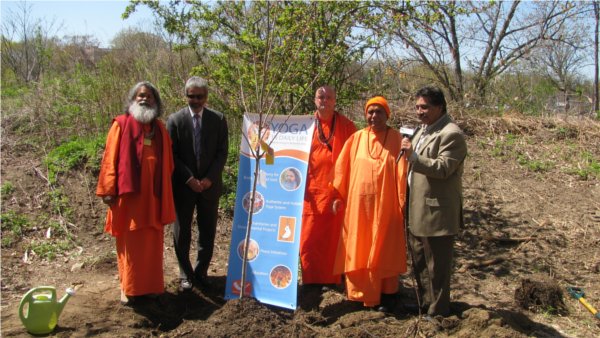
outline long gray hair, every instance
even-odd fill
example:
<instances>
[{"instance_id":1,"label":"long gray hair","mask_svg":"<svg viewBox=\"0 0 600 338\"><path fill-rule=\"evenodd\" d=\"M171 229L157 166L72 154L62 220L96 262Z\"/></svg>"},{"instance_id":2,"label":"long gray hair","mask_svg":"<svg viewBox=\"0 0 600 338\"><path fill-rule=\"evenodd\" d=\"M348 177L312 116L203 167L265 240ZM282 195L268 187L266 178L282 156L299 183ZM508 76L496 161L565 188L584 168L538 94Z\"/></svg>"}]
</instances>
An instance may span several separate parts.
<instances>
[{"instance_id":1,"label":"long gray hair","mask_svg":"<svg viewBox=\"0 0 600 338\"><path fill-rule=\"evenodd\" d=\"M145 87L151 90L155 99L157 108L157 117L162 115L163 108L162 103L158 89L154 85L148 81L142 81L134 85L130 90L127 97L127 102L125 108L125 113L128 112L130 107L134 102L138 91L141 87Z\"/></svg>"}]
</instances>

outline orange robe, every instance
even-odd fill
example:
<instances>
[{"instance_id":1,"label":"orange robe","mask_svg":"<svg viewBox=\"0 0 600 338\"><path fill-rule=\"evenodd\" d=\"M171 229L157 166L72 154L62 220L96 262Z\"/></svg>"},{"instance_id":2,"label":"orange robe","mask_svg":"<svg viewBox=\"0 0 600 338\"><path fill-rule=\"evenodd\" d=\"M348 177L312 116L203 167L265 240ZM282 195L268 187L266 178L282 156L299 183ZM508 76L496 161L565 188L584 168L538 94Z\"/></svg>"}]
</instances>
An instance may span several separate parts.
<instances>
[{"instance_id":1,"label":"orange robe","mask_svg":"<svg viewBox=\"0 0 600 338\"><path fill-rule=\"evenodd\" d=\"M341 215L336 217L331 210L331 206L334 195L328 186L333 178L334 164L342 149L345 142L356 130L353 122L336 112L335 130L331 142L330 140L331 150L319 138L318 130L314 131L309 159L301 229L300 255L302 270L302 284L340 284L340 275L332 273L339 240L342 219ZM321 120L322 131L326 138L330 134L332 120L328 121Z\"/></svg>"},{"instance_id":2,"label":"orange robe","mask_svg":"<svg viewBox=\"0 0 600 338\"><path fill-rule=\"evenodd\" d=\"M390 127L385 138L385 131L375 134L367 128L354 134L346 143L336 163L334 185L345 205L344 221L341 240L335 264L335 272L345 274L348 299L356 301L362 301L366 307L380 304L381 293L391 294L398 291L398 276L407 270L403 209L405 198L406 172L407 165L404 157L400 162L395 163L401 147L401 134Z\"/></svg>"},{"instance_id":3,"label":"orange robe","mask_svg":"<svg viewBox=\"0 0 600 338\"><path fill-rule=\"evenodd\" d=\"M171 185L171 177L174 167L171 146L171 141L163 124L159 120L157 124L161 130L164 151L162 155L163 163L157 163L156 153L161 150L156 148L156 142L151 142L151 145L144 145L142 154L141 165L140 191L118 196L114 204L108 209L105 227L105 231L116 237L117 254L119 275L122 289L127 296L164 293L163 264L163 252L164 244L163 226L176 220ZM121 130L118 123L114 122L108 134L96 192L97 196L115 196L117 189L117 167ZM157 165L162 165L162 198L157 198L154 193L154 177ZM151 125L144 125L144 130L149 131Z\"/></svg>"}]
</instances>

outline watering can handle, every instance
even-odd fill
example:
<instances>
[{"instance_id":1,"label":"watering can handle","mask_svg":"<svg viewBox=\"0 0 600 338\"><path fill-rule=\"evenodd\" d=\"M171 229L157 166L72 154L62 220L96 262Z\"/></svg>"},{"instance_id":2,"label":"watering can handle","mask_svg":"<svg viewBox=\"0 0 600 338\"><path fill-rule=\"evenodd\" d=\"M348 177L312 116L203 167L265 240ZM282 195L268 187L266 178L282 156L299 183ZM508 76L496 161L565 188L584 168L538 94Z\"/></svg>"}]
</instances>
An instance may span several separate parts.
<instances>
[{"instance_id":1,"label":"watering can handle","mask_svg":"<svg viewBox=\"0 0 600 338\"><path fill-rule=\"evenodd\" d=\"M24 321L28 318L23 315L23 309L25 305L31 303L34 293L50 292L51 295L50 300L55 300L56 298L56 291L54 287L46 286L43 286L39 287L33 288L26 293L23 297L20 303L19 310L19 315L22 321Z\"/></svg>"}]
</instances>

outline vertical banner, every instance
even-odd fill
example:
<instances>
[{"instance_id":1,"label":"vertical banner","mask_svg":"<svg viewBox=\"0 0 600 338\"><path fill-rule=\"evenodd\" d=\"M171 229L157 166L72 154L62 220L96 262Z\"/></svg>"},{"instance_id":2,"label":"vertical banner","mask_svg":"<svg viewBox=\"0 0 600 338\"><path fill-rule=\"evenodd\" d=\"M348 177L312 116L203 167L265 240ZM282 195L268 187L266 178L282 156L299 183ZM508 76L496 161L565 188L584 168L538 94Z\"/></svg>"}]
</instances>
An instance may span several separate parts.
<instances>
[{"instance_id":1,"label":"vertical banner","mask_svg":"<svg viewBox=\"0 0 600 338\"><path fill-rule=\"evenodd\" d=\"M277 116L263 124L262 134L263 146L270 145L274 159L265 155L260 160L256 188L247 260L245 294L253 297L263 303L296 310L297 302L298 266L300 231L308 161L314 126L314 116ZM247 223L250 210L250 200L255 177L256 159L250 150L260 146L258 134L259 115L249 114L244 116L243 133L240 155L236 197L225 295L226 299L239 298L241 287L242 264Z\"/></svg>"}]
</instances>

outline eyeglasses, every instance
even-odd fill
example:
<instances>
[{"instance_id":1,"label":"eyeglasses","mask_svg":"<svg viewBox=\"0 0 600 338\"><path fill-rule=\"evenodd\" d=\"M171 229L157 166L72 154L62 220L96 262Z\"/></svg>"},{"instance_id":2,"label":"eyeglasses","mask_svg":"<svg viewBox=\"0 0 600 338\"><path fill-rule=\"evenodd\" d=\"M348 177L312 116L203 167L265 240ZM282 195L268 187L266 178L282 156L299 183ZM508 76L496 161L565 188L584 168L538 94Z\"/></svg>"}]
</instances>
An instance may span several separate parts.
<instances>
[{"instance_id":1,"label":"eyeglasses","mask_svg":"<svg viewBox=\"0 0 600 338\"><path fill-rule=\"evenodd\" d=\"M204 94L194 95L190 94L186 94L187 98L192 99L196 99L201 100L205 98L207 96Z\"/></svg>"},{"instance_id":2,"label":"eyeglasses","mask_svg":"<svg viewBox=\"0 0 600 338\"><path fill-rule=\"evenodd\" d=\"M417 110L421 109L419 110L425 110L429 109L430 105L424 104L420 105L415 105L415 109Z\"/></svg>"}]
</instances>

